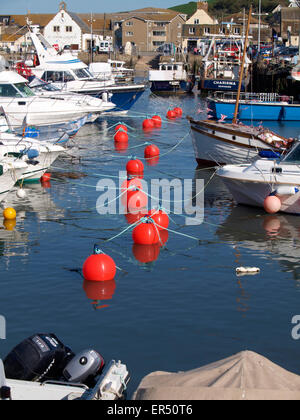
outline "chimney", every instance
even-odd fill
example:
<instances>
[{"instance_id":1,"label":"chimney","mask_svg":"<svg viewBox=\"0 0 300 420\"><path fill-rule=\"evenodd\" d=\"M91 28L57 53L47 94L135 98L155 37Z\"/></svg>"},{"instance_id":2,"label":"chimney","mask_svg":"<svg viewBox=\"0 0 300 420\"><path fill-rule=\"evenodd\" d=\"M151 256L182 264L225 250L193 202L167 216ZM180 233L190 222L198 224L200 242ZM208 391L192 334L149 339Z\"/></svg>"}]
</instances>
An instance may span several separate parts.
<instances>
[{"instance_id":1,"label":"chimney","mask_svg":"<svg viewBox=\"0 0 300 420\"><path fill-rule=\"evenodd\" d=\"M206 1L198 1L197 4L197 9L199 10L201 9L207 12L208 12L208 2Z\"/></svg>"}]
</instances>

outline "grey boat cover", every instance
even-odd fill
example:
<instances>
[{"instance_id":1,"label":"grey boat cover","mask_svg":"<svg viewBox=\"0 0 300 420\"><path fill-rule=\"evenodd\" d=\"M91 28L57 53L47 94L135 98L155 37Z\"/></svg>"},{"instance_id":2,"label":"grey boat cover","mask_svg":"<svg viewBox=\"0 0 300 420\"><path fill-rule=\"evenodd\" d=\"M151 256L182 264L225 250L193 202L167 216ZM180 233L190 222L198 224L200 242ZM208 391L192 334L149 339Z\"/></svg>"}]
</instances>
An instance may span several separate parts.
<instances>
[{"instance_id":1,"label":"grey boat cover","mask_svg":"<svg viewBox=\"0 0 300 420\"><path fill-rule=\"evenodd\" d=\"M151 373L143 378L132 398L134 400L300 400L300 376L290 372L275 364L266 358L258 354L251 351L243 351L232 356L196 369L185 372L172 373L159 371Z\"/></svg>"}]
</instances>

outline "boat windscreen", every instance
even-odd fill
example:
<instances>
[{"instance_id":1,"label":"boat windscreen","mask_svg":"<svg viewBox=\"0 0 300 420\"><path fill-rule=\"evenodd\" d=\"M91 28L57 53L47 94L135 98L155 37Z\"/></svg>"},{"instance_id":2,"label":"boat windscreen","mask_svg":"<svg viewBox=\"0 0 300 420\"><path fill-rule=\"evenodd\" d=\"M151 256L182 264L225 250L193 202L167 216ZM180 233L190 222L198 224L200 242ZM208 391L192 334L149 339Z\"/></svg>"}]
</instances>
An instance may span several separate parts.
<instances>
[{"instance_id":1,"label":"boat windscreen","mask_svg":"<svg viewBox=\"0 0 300 420\"><path fill-rule=\"evenodd\" d=\"M23 97L28 97L35 96L34 92L24 83L16 83L14 86L18 89L19 93L20 91Z\"/></svg>"},{"instance_id":2,"label":"boat windscreen","mask_svg":"<svg viewBox=\"0 0 300 420\"><path fill-rule=\"evenodd\" d=\"M291 150L282 160L285 164L300 164L300 142L297 142L296 144Z\"/></svg>"}]
</instances>

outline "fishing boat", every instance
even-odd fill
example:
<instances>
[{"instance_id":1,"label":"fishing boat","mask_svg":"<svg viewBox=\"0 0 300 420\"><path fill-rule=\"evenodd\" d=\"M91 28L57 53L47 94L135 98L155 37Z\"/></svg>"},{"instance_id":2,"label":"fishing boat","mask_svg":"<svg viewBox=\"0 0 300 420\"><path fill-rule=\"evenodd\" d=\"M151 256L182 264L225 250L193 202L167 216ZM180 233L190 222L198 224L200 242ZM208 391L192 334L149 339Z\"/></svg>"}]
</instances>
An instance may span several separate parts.
<instances>
[{"instance_id":1,"label":"fishing boat","mask_svg":"<svg viewBox=\"0 0 300 420\"><path fill-rule=\"evenodd\" d=\"M267 197L271 195L277 196L280 200L281 204L280 211L287 213L300 214L300 143L296 142L291 149L285 156L281 157L275 154L268 158L263 154L251 164L228 165L218 168L217 175L220 176L235 200L239 204L243 204L252 206L263 207Z\"/></svg>"},{"instance_id":2,"label":"fishing boat","mask_svg":"<svg viewBox=\"0 0 300 420\"><path fill-rule=\"evenodd\" d=\"M45 97L37 96L30 88L27 84L29 81L14 71L2 71L0 74L0 105L4 110L14 128L22 126L25 117L28 124L38 126L69 123L70 121L77 120L88 115L86 109L79 104L68 101L61 100L57 98Z\"/></svg>"},{"instance_id":3,"label":"fishing boat","mask_svg":"<svg viewBox=\"0 0 300 420\"><path fill-rule=\"evenodd\" d=\"M17 183L18 179L22 178L23 174L29 169L27 163L22 160L7 156L1 159L0 160L0 202L4 200L8 194L13 188L16 183Z\"/></svg>"},{"instance_id":4,"label":"fishing boat","mask_svg":"<svg viewBox=\"0 0 300 420\"><path fill-rule=\"evenodd\" d=\"M29 33L38 58L38 65L30 69L33 74L46 82L51 83L63 92L70 92L85 95L90 95L99 98L108 98L116 107L112 110L108 110L105 112L122 113L126 113L145 91L145 84L126 83L122 85L114 83L114 79L102 80L97 79L90 71L88 66L80 60L72 55L69 51L65 51L59 54L54 47L52 47L39 31L38 26L29 26Z\"/></svg>"},{"instance_id":5,"label":"fishing boat","mask_svg":"<svg viewBox=\"0 0 300 420\"><path fill-rule=\"evenodd\" d=\"M191 128L191 134L196 160L199 165L206 164L212 165L219 164L241 164L255 159L259 151L276 151L282 154L288 150L294 140L290 138L285 138L262 126L257 127L234 123L224 123L220 121L204 120L196 120L188 116Z\"/></svg>"},{"instance_id":6,"label":"fishing boat","mask_svg":"<svg viewBox=\"0 0 300 420\"><path fill-rule=\"evenodd\" d=\"M299 121L300 117L300 103L294 103L294 98L291 96L281 95L274 93L249 93L242 92L240 96L237 116L238 120L261 121ZM232 119L234 116L237 92L216 92L207 98L208 110L209 117L218 120L222 118L226 121Z\"/></svg>"},{"instance_id":7,"label":"fishing boat","mask_svg":"<svg viewBox=\"0 0 300 420\"><path fill-rule=\"evenodd\" d=\"M188 74L187 69L187 65L182 62L163 62L159 63L159 68L156 70L149 70L149 81L151 84L150 88L152 92L165 93L190 93L194 87L194 83L192 77Z\"/></svg>"},{"instance_id":8,"label":"fishing boat","mask_svg":"<svg viewBox=\"0 0 300 420\"><path fill-rule=\"evenodd\" d=\"M126 394L126 387L129 380L129 373L125 364L112 360L107 365L99 353L93 349L86 349L76 354L66 346L53 334L36 334L21 342L7 355L3 361L0 358L0 400L117 400L124 399Z\"/></svg>"},{"instance_id":9,"label":"fishing boat","mask_svg":"<svg viewBox=\"0 0 300 420\"><path fill-rule=\"evenodd\" d=\"M133 82L134 80L134 69L125 67L125 61L108 59L107 63L108 62L111 68L112 73L116 83L126 83Z\"/></svg>"},{"instance_id":10,"label":"fishing boat","mask_svg":"<svg viewBox=\"0 0 300 420\"><path fill-rule=\"evenodd\" d=\"M215 91L213 90L224 91L237 91L239 86L239 79L241 67L243 66L243 78L241 86L241 90L244 91L248 86L250 79L250 67L251 61L247 55L243 63L242 62L243 50L245 50L245 46L244 39L235 35L225 36L212 36L206 56L203 59L199 77L198 88L200 90Z\"/></svg>"},{"instance_id":11,"label":"fishing boat","mask_svg":"<svg viewBox=\"0 0 300 420\"><path fill-rule=\"evenodd\" d=\"M256 127L245 125L238 121L238 110L241 92L244 70L244 65L246 58L246 47L244 50L241 65L241 70L239 80L238 91L236 96L234 114L231 123L224 122L226 115L222 115L220 120L214 121L209 119L197 121L188 116L190 122L192 137L196 160L200 164L207 163L211 165L220 164L240 164L254 159L260 151L275 151L283 154L287 152L294 140L285 138L260 125ZM247 45L249 32L251 12L252 8L250 6L245 42L245 46Z\"/></svg>"}]
</instances>

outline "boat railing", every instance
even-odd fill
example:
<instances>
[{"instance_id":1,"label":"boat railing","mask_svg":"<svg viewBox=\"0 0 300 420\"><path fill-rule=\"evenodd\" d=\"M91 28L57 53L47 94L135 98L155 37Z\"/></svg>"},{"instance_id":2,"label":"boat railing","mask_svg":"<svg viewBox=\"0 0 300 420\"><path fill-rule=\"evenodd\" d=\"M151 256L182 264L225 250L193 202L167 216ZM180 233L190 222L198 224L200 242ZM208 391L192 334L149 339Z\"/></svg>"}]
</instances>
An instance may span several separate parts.
<instances>
[{"instance_id":1,"label":"boat railing","mask_svg":"<svg viewBox=\"0 0 300 420\"><path fill-rule=\"evenodd\" d=\"M294 96L281 95L276 93L270 92L253 93L249 92L241 92L240 96L240 100L250 101L257 102L286 102L290 104L294 102ZM237 97L237 92L228 92L216 91L213 95L213 99L217 100L226 101L235 101Z\"/></svg>"}]
</instances>

